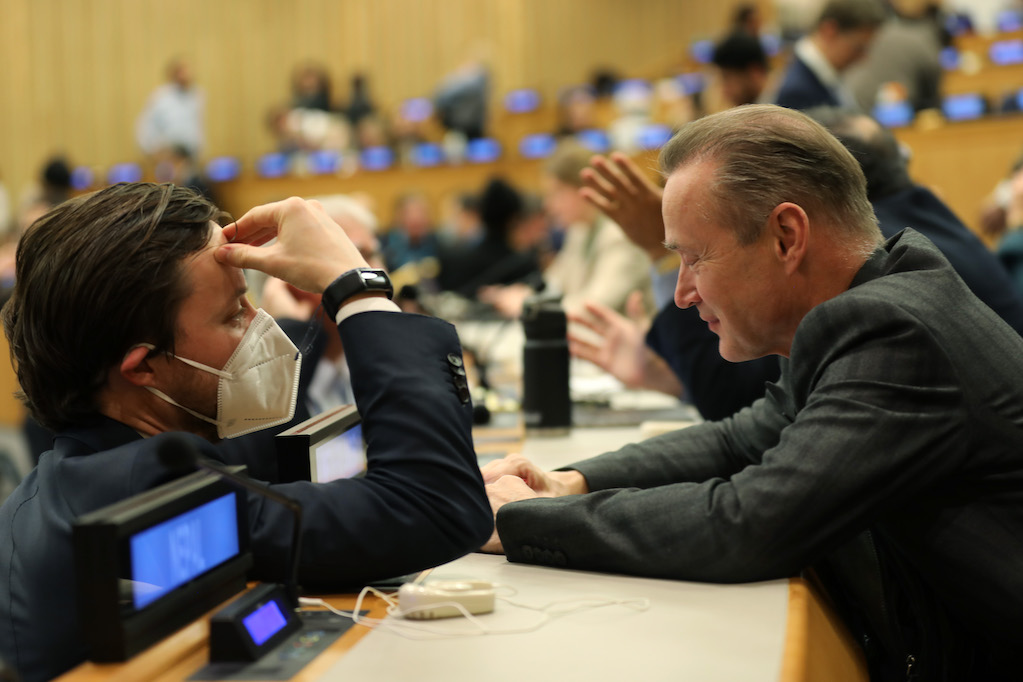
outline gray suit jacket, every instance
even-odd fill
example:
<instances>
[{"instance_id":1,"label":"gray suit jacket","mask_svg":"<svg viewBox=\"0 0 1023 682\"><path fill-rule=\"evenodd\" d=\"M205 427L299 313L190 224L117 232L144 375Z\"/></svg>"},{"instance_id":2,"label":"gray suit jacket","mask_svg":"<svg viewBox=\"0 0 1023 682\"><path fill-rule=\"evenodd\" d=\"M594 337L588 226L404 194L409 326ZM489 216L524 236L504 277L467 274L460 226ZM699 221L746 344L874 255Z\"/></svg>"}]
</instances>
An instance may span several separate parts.
<instances>
[{"instance_id":1,"label":"gray suit jacket","mask_svg":"<svg viewBox=\"0 0 1023 682\"><path fill-rule=\"evenodd\" d=\"M523 501L504 506L496 524L510 560L658 577L719 582L755 581L795 575L871 528L894 560L969 631L995 640L1023 642L1023 339L971 293L932 244L910 229L890 239L861 269L848 291L814 308L801 322L778 385L769 385L766 397L731 418L668 434L572 466L588 479L590 495Z\"/></svg>"}]
</instances>

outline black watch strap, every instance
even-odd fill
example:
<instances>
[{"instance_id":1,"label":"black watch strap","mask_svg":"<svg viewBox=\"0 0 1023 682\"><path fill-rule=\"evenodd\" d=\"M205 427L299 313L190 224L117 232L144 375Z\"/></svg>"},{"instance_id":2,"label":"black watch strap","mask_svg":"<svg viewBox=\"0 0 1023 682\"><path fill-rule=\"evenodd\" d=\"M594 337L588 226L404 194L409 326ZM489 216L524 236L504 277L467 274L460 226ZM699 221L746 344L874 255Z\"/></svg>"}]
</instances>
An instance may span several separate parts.
<instances>
[{"instance_id":1,"label":"black watch strap","mask_svg":"<svg viewBox=\"0 0 1023 682\"><path fill-rule=\"evenodd\" d=\"M393 287L385 270L369 268L357 268L346 272L336 279L324 290L322 299L325 310L331 319L335 319L340 308L348 299L357 294L365 292L384 292L390 300L393 296Z\"/></svg>"}]
</instances>

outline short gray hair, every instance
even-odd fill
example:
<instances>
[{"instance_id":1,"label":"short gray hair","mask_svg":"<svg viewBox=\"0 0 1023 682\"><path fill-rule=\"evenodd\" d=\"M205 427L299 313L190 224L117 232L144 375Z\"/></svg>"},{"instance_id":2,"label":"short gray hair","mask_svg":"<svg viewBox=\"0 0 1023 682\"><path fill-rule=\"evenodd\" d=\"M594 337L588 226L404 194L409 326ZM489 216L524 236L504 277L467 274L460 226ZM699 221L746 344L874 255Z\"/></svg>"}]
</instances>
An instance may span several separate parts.
<instances>
[{"instance_id":1,"label":"short gray hair","mask_svg":"<svg viewBox=\"0 0 1023 682\"><path fill-rule=\"evenodd\" d=\"M659 161L663 174L669 175L680 168L705 161L712 162L716 167L708 189L717 209L734 231L739 244L748 245L758 240L772 210L784 201L800 205L811 219L831 225L837 238L865 256L873 251L882 239L872 207L868 200L864 175L857 161L841 143L822 126L800 112L771 105L745 105L696 120L686 125L662 148Z\"/></svg>"},{"instance_id":2,"label":"short gray hair","mask_svg":"<svg viewBox=\"0 0 1023 682\"><path fill-rule=\"evenodd\" d=\"M371 232L375 234L378 230L378 221L371 211L358 201L349 196L342 194L335 194L315 197L310 197L310 200L318 201L332 218L336 216L347 216L364 225Z\"/></svg>"}]
</instances>

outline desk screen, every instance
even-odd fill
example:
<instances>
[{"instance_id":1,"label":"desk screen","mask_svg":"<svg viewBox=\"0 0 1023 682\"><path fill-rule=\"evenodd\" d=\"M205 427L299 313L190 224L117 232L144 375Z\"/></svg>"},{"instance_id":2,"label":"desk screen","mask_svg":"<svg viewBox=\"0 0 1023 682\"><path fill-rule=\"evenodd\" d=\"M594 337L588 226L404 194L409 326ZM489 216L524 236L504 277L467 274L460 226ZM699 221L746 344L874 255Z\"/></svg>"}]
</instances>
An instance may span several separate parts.
<instances>
[{"instance_id":1,"label":"desk screen","mask_svg":"<svg viewBox=\"0 0 1023 682\"><path fill-rule=\"evenodd\" d=\"M247 632L256 646L260 646L287 625L287 620L283 613L279 604L275 600L271 600L243 618L243 624Z\"/></svg>"},{"instance_id":2,"label":"desk screen","mask_svg":"<svg viewBox=\"0 0 1023 682\"><path fill-rule=\"evenodd\" d=\"M141 609L158 598L239 554L237 502L232 492L151 527L132 536L130 540L131 572L133 600L135 609Z\"/></svg>"},{"instance_id":3,"label":"desk screen","mask_svg":"<svg viewBox=\"0 0 1023 682\"><path fill-rule=\"evenodd\" d=\"M352 478L362 473L366 466L366 454L361 425L358 424L315 447L312 456L312 462L315 467L311 473L311 481L322 483L342 478Z\"/></svg>"}]
</instances>

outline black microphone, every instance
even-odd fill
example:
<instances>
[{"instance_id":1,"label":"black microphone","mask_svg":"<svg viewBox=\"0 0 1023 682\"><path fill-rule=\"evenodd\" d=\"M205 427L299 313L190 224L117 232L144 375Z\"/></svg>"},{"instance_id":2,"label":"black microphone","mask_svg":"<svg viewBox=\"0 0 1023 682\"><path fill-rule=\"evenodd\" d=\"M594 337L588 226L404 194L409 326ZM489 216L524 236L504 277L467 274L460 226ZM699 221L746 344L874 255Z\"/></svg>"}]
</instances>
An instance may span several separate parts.
<instances>
[{"instance_id":1,"label":"black microphone","mask_svg":"<svg viewBox=\"0 0 1023 682\"><path fill-rule=\"evenodd\" d=\"M299 595L298 580L298 571L302 540L301 529L302 509L300 504L292 499L256 482L247 476L234 473L223 464L202 455L188 439L179 434L167 434L157 448L158 459L164 466L173 471L190 471L197 468L209 471L238 487L247 490L283 506L291 512L293 517L293 530L291 548L291 567L288 573L285 587L290 598L297 608Z\"/></svg>"}]
</instances>

